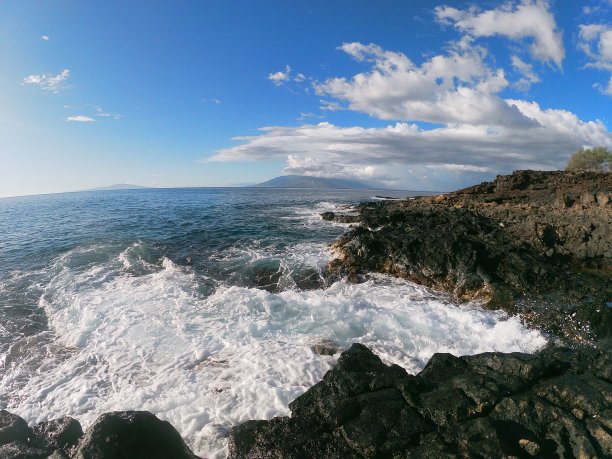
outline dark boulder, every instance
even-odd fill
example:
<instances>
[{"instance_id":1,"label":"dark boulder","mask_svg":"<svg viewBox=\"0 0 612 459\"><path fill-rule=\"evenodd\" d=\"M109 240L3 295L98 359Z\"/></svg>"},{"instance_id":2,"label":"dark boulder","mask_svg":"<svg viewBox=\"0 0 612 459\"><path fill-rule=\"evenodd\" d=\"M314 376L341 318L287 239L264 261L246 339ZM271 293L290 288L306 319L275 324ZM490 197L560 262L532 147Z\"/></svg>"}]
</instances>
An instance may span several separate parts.
<instances>
[{"instance_id":1,"label":"dark boulder","mask_svg":"<svg viewBox=\"0 0 612 459\"><path fill-rule=\"evenodd\" d=\"M23 442L16 441L5 444L0 447L0 459L46 459L51 453L49 449L31 446Z\"/></svg>"},{"instance_id":2,"label":"dark boulder","mask_svg":"<svg viewBox=\"0 0 612 459\"><path fill-rule=\"evenodd\" d=\"M27 424L25 420L5 410L0 410L0 446L14 442L20 442L27 443L34 434Z\"/></svg>"},{"instance_id":3,"label":"dark boulder","mask_svg":"<svg viewBox=\"0 0 612 459\"><path fill-rule=\"evenodd\" d=\"M67 416L62 418L39 423L33 429L35 436L35 441L43 445L53 448L54 450L61 449L67 449L71 448L77 444L83 435L83 431L79 422L75 419Z\"/></svg>"},{"instance_id":4,"label":"dark boulder","mask_svg":"<svg viewBox=\"0 0 612 459\"><path fill-rule=\"evenodd\" d=\"M183 459L192 459L197 458L186 445L180 435L170 423L161 420L151 413L144 411L123 411L106 413L100 416L88 430L80 441L74 457L81 459L164 459L168 458Z\"/></svg>"}]
</instances>

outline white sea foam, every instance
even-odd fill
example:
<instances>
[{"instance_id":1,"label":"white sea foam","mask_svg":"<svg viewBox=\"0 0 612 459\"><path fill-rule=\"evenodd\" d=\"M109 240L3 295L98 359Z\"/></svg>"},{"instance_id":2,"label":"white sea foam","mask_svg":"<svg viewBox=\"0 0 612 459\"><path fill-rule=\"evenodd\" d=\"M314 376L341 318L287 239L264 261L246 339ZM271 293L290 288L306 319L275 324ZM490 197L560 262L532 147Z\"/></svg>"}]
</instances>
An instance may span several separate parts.
<instances>
[{"instance_id":1,"label":"white sea foam","mask_svg":"<svg viewBox=\"0 0 612 459\"><path fill-rule=\"evenodd\" d=\"M295 215L280 217L284 219L300 221L304 226L311 227L319 227L323 224L330 226L340 227L345 228L351 225L350 223L343 223L332 221L326 221L321 219L321 214L324 212L332 212L353 215L357 215L356 212L355 207L351 205L322 201L311 207L297 207L292 210Z\"/></svg>"},{"instance_id":2,"label":"white sea foam","mask_svg":"<svg viewBox=\"0 0 612 459\"><path fill-rule=\"evenodd\" d=\"M69 255L58 261L39 305L46 311L51 330L41 343L30 342L32 356L36 355L36 366L28 365L27 384L17 384L16 378L23 382L25 369L14 365L0 383L0 391L16 390L8 408L33 423L70 414L88 426L100 413L113 410L146 409L173 423L199 455L223 457L228 428L249 419L264 419L288 414L288 403L322 378L337 357L315 355L308 345L317 339L332 339L343 349L357 341L371 346L386 361L400 364L410 372L418 372L434 352L466 354L488 351L534 351L546 343L539 332L526 330L518 320L472 306L457 307L415 284L378 275L359 285L338 282L324 290L269 292L260 289L220 286L208 298L197 294L198 276L164 258L157 271L138 276L128 273L124 258L106 259L104 263L80 264L78 270ZM309 251L316 263L319 247Z\"/></svg>"}]
</instances>

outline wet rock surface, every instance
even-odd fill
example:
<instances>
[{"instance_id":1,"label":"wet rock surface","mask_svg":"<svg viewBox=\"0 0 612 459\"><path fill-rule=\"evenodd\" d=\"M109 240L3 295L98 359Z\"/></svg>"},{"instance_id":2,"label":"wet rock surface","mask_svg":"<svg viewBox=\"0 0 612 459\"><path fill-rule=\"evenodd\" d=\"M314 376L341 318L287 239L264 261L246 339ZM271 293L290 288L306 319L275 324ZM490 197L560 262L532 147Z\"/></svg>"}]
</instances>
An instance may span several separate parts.
<instances>
[{"instance_id":1,"label":"wet rock surface","mask_svg":"<svg viewBox=\"0 0 612 459\"><path fill-rule=\"evenodd\" d=\"M551 348L537 355L517 353L486 353L472 356L456 357L449 354L435 354L422 372L413 377L396 365L387 366L364 345L355 344L342 354L335 368L329 371L320 382L290 404L291 416L264 421L250 421L234 428L229 439L229 458L286 458L331 457L379 458L476 457L610 457L612 450L612 362L609 352L593 349Z\"/></svg>"},{"instance_id":2,"label":"wet rock surface","mask_svg":"<svg viewBox=\"0 0 612 459\"><path fill-rule=\"evenodd\" d=\"M404 278L435 289L451 292L458 301L481 300L489 307L520 313L532 324L572 343L589 343L612 336L612 309L608 305L612 298L612 173L545 171L518 171L508 176L499 176L495 180L444 195L419 197L407 200L365 203L358 206L360 224L350 230L332 246L337 256L327 269L331 277L344 277L357 282L368 272L381 272ZM326 220L334 220L334 215L325 215Z\"/></svg>"},{"instance_id":3,"label":"wet rock surface","mask_svg":"<svg viewBox=\"0 0 612 459\"><path fill-rule=\"evenodd\" d=\"M3 410L0 413L0 459L37 459L41 458L70 459L121 459L156 458L160 459L175 458L194 459L196 458L186 445L177 431L167 421L162 421L151 413L144 411L129 411L105 413L84 433L78 421L69 417L39 423L31 429L22 418Z\"/></svg>"}]
</instances>

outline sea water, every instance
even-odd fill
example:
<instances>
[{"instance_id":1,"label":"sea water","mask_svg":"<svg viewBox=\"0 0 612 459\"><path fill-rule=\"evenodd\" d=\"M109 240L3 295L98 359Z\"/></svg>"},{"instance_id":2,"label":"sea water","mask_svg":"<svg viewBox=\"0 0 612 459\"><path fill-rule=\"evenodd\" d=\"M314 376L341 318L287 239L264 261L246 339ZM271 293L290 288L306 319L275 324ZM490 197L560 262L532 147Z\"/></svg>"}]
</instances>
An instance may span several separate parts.
<instances>
[{"instance_id":1,"label":"sea water","mask_svg":"<svg viewBox=\"0 0 612 459\"><path fill-rule=\"evenodd\" d=\"M540 332L526 329L517 319L470 304L456 305L446 296L405 281L372 274L365 283L327 282L323 272L332 255L328 245L348 229L346 225L323 221L319 213L329 210L351 212L351 205L375 198L375 192L238 188L89 192L0 199L0 406L34 423L70 414L87 427L102 413L115 410L148 410L173 424L198 455L223 458L230 428L249 419L268 419L289 414L288 403L319 381L339 356L317 355L312 349L313 344L332 341L342 350L354 342L365 343L388 363L397 363L412 373L420 371L434 352L449 352L459 355L490 351L534 351L546 343ZM406 197L411 193L385 191L384 195Z\"/></svg>"}]
</instances>

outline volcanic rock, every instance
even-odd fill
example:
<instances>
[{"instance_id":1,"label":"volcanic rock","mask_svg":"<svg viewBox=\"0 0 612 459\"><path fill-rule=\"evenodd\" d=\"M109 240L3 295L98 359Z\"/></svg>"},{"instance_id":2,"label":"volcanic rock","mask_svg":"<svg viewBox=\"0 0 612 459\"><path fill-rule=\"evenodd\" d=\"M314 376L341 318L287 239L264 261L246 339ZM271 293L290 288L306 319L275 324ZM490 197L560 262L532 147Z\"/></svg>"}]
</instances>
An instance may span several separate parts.
<instances>
[{"instance_id":1,"label":"volcanic rock","mask_svg":"<svg viewBox=\"0 0 612 459\"><path fill-rule=\"evenodd\" d=\"M195 459L196 457L186 445L180 435L170 423L161 420L151 413L144 411L123 411L106 413L100 416L88 430L78 444L78 448L74 457L81 459L164 459L168 458L179 459Z\"/></svg>"},{"instance_id":2,"label":"volcanic rock","mask_svg":"<svg viewBox=\"0 0 612 459\"><path fill-rule=\"evenodd\" d=\"M364 203L356 208L360 213L360 224L349 231L331 246L337 255L327 268L331 278L345 277L350 281L360 281L369 272L381 272L408 279L431 288L450 292L458 301L477 300L492 308L501 308L510 312L521 312L530 323L569 342L588 343L612 335L612 309L606 305L612 300L612 173L598 172L518 171L508 176L498 176L496 180L444 195L419 197L409 200ZM334 220L334 215L325 215L326 219Z\"/></svg>"},{"instance_id":3,"label":"volcanic rock","mask_svg":"<svg viewBox=\"0 0 612 459\"><path fill-rule=\"evenodd\" d=\"M396 365L387 366L364 345L355 344L339 358L336 367L328 372L320 382L290 404L291 416L275 418L269 421L250 421L234 428L229 436L229 458L303 458L307 457L402 458L445 457L609 457L612 452L612 382L602 368L609 368L609 353L593 349L550 349L539 355L516 353L486 353L473 356L455 357L449 354L435 354L422 372L413 377Z\"/></svg>"}]
</instances>

